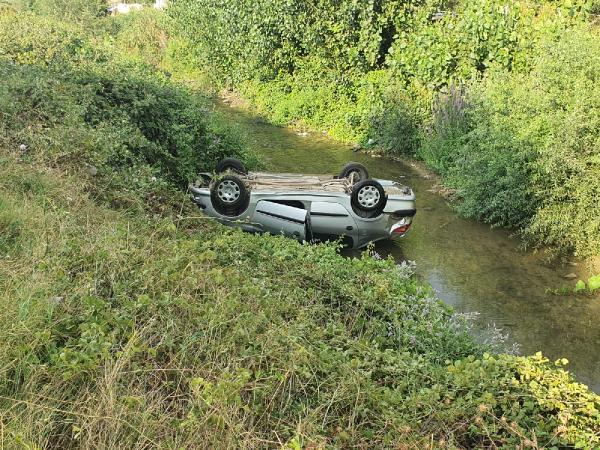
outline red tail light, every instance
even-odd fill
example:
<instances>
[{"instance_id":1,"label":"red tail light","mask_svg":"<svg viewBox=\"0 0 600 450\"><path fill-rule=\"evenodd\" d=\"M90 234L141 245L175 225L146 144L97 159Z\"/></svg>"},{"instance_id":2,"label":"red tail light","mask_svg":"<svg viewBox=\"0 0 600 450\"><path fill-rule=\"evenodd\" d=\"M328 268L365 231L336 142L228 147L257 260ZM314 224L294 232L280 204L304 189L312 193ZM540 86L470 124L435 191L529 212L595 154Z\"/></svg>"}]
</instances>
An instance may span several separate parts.
<instances>
[{"instance_id":1,"label":"red tail light","mask_svg":"<svg viewBox=\"0 0 600 450\"><path fill-rule=\"evenodd\" d=\"M395 234L403 234L407 232L411 225L409 222L408 224L404 224L395 226L392 228L392 233Z\"/></svg>"}]
</instances>

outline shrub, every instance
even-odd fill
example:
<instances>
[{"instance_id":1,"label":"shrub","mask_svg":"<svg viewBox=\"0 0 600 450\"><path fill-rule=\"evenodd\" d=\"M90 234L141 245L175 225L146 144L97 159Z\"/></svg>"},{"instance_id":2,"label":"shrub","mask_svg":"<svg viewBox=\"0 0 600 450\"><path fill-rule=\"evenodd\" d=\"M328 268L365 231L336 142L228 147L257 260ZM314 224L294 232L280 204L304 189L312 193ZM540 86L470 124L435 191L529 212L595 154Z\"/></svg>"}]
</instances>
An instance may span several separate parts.
<instances>
[{"instance_id":1,"label":"shrub","mask_svg":"<svg viewBox=\"0 0 600 450\"><path fill-rule=\"evenodd\" d=\"M216 161L226 156L240 155L251 167L256 160L233 135L222 135L226 130L211 117L204 100L185 87L172 83L163 75L145 63L115 56L116 50L109 46L100 46L77 25L65 25L52 19L30 15L24 17L8 15L0 20L8 25L0 33L0 72L4 81L0 90L0 128L4 131L1 140L9 147L28 146L30 156L34 155L51 164L69 164L75 167L93 166L105 181L121 190L146 190L150 180L157 177L185 187L200 170L212 170ZM15 38L11 39L10 30L19 30ZM90 60L81 56L88 54L99 56Z\"/></svg>"},{"instance_id":2,"label":"shrub","mask_svg":"<svg viewBox=\"0 0 600 450\"><path fill-rule=\"evenodd\" d=\"M244 97L248 99L260 114L265 114L275 123L282 125L292 124L329 132L331 136L345 140L366 141L371 127L370 120L371 111L382 102L382 92L381 73L371 72L367 77L355 72L340 73L334 70L329 70L322 66L320 60L313 59L303 62L302 68L297 70L294 75L282 74L275 80L267 84L256 81L247 81L239 84L238 87ZM313 75L317 71L321 72L318 78Z\"/></svg>"},{"instance_id":3,"label":"shrub","mask_svg":"<svg viewBox=\"0 0 600 450\"><path fill-rule=\"evenodd\" d=\"M530 227L526 230L527 234L535 243L545 245L564 253L571 253L583 257L600 254L600 216L594 211L600 200L600 87L600 34L583 29L568 33L555 45L547 43L542 47L527 85L532 89L523 100L532 102L521 128L537 131L543 136L536 147L538 155L534 163L533 189L540 206L533 217ZM534 99L534 89L538 95Z\"/></svg>"},{"instance_id":4,"label":"shrub","mask_svg":"<svg viewBox=\"0 0 600 450\"><path fill-rule=\"evenodd\" d=\"M90 24L92 19L100 17L106 14L107 6L107 2L103 0L29 0L32 9L38 13L43 15L55 17L62 20L84 23Z\"/></svg>"},{"instance_id":5,"label":"shrub","mask_svg":"<svg viewBox=\"0 0 600 450\"><path fill-rule=\"evenodd\" d=\"M163 13L150 8L132 14L119 16L115 18L116 24L113 25L117 30L112 32L115 34L117 53L126 55L129 58L135 58L159 68L164 59L169 40L168 27L166 17Z\"/></svg>"},{"instance_id":6,"label":"shrub","mask_svg":"<svg viewBox=\"0 0 600 450\"><path fill-rule=\"evenodd\" d=\"M405 84L395 81L390 72L385 70L385 80L381 86L382 93L379 105L371 103L371 110L369 120L369 135L375 139L377 146L392 154L398 154L411 156L416 154L421 144L421 125L428 115L429 103L428 94L421 89L418 83Z\"/></svg>"},{"instance_id":7,"label":"shrub","mask_svg":"<svg viewBox=\"0 0 600 450\"><path fill-rule=\"evenodd\" d=\"M91 38L81 25L67 23L51 17L40 17L27 11L17 14L0 14L0 59L9 60L19 64L53 65L97 63L106 62L110 56L110 50L100 42Z\"/></svg>"},{"instance_id":8,"label":"shrub","mask_svg":"<svg viewBox=\"0 0 600 450\"><path fill-rule=\"evenodd\" d=\"M527 74L510 74L501 70L493 70L483 82L472 86L465 120L441 126L438 111L434 132L423 149L425 160L440 171L459 192L462 201L457 208L465 214L498 225L520 228L533 244L548 246L561 253L572 253L585 257L600 253L600 222L592 207L600 200L600 173L596 159L600 152L599 93L597 80L600 73L600 49L597 33L586 29L566 31L559 41L544 40L531 64L531 71Z\"/></svg>"},{"instance_id":9,"label":"shrub","mask_svg":"<svg viewBox=\"0 0 600 450\"><path fill-rule=\"evenodd\" d=\"M171 3L168 13L177 20L180 34L199 48L203 64L207 64L219 71L221 76L235 82L254 78L264 81L276 78L282 73L293 73L306 56L327 62L327 69L341 71L352 69L363 71L377 67L382 63L396 31L395 16L410 14L411 8L396 0L387 0L380 2L352 2L316 1L308 9L303 2L283 2L275 0L262 0L257 3L236 0L227 4L212 0L202 0L186 1L176 0Z\"/></svg>"},{"instance_id":10,"label":"shrub","mask_svg":"<svg viewBox=\"0 0 600 450\"><path fill-rule=\"evenodd\" d=\"M0 69L6 83L1 102L9 106L4 115L7 121L3 124L14 146L25 142L35 152L47 160L68 161L73 164L92 164L106 172L142 165L150 166L173 182L183 186L193 178L200 169L211 170L217 160L227 155L243 153L241 145L230 140L225 141L210 130L210 120L202 102L194 100L188 91L160 80L133 73L125 67L112 67L110 71L86 72L57 71L27 66L4 65ZM35 128L27 128L24 124L35 124Z\"/></svg>"},{"instance_id":11,"label":"shrub","mask_svg":"<svg viewBox=\"0 0 600 450\"><path fill-rule=\"evenodd\" d=\"M453 167L458 156L456 149L460 146L463 135L470 131L469 109L465 85L452 85L444 92L440 92L433 102L432 112L433 116L430 127L425 133L422 144L417 151L417 155L425 161L427 165L441 174L447 175L449 170Z\"/></svg>"}]
</instances>

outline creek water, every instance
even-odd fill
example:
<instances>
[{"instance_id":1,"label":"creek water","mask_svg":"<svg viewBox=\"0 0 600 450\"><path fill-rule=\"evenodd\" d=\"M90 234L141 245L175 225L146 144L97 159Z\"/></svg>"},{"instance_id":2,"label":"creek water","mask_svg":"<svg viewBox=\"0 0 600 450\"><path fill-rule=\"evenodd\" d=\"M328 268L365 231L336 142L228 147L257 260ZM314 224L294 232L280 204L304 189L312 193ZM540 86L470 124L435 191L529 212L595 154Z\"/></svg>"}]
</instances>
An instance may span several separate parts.
<instances>
[{"instance_id":1,"label":"creek water","mask_svg":"<svg viewBox=\"0 0 600 450\"><path fill-rule=\"evenodd\" d=\"M493 229L484 224L460 218L441 196L431 191L435 182L409 162L399 162L353 152L351 147L333 140L319 133L299 135L291 129L274 126L240 109L217 103L215 108L219 114L238 127L249 140L248 144L258 152L270 170L325 174L336 174L347 161L361 162L369 169L371 177L398 180L412 187L416 194L418 211L409 234L397 241L380 241L374 249L382 256L392 255L397 261L410 260L416 262L416 272L436 290L439 297L461 313L477 312L476 327L481 329L493 324L509 334L509 342L518 344L521 354L531 354L539 351L552 360L566 357L569 361L568 369L583 383L600 393L600 297L554 295L547 290L568 286L573 287L576 281L564 279L565 274L573 273L582 278L589 276L582 264L562 266L548 263L542 255L523 251L518 240L505 230Z\"/></svg>"}]
</instances>

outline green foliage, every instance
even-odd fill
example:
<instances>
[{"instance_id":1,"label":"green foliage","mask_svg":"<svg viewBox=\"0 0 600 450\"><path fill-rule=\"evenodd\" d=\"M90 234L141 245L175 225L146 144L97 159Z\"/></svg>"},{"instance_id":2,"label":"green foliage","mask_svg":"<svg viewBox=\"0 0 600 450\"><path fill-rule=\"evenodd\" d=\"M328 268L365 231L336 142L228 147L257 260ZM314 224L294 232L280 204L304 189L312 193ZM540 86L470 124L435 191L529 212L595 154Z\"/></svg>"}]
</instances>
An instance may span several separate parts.
<instances>
[{"instance_id":1,"label":"green foliage","mask_svg":"<svg viewBox=\"0 0 600 450\"><path fill-rule=\"evenodd\" d=\"M36 12L43 15L50 16L63 20L89 24L91 20L106 15L107 3L105 0L29 0L30 8Z\"/></svg>"},{"instance_id":2,"label":"green foliage","mask_svg":"<svg viewBox=\"0 0 600 450\"><path fill-rule=\"evenodd\" d=\"M22 64L53 65L95 63L105 63L109 57L109 49L103 46L101 42L91 39L83 27L73 24L67 23L51 17L42 18L29 12L25 12L17 14L0 14L0 59L7 60Z\"/></svg>"},{"instance_id":3,"label":"green foliage","mask_svg":"<svg viewBox=\"0 0 600 450\"><path fill-rule=\"evenodd\" d=\"M573 290L574 293L581 293L585 292L593 294L598 290L600 290L600 275L594 275L587 280L587 284L582 279L578 280Z\"/></svg>"},{"instance_id":4,"label":"green foliage","mask_svg":"<svg viewBox=\"0 0 600 450\"><path fill-rule=\"evenodd\" d=\"M26 10L30 8L32 0L0 0L0 12L14 12Z\"/></svg>"},{"instance_id":5,"label":"green foliage","mask_svg":"<svg viewBox=\"0 0 600 450\"><path fill-rule=\"evenodd\" d=\"M64 25L50 19L27 15L21 17L7 16L0 19L7 27L0 27L0 73L4 82L0 91L2 142L9 147L28 146L27 154L55 164L68 163L79 168L94 167L102 178L116 189L147 191L153 179L161 178L184 187L200 170L212 170L216 161L226 156L248 156L248 164L252 166L254 158L244 148L239 139L221 134L224 130L207 111L204 100L182 86L173 83L152 68L136 59L132 62L125 57L114 58L115 49L98 44L75 25Z\"/></svg>"},{"instance_id":6,"label":"green foliage","mask_svg":"<svg viewBox=\"0 0 600 450\"><path fill-rule=\"evenodd\" d=\"M506 2L494 0L481 0L473 2L459 2L454 10L440 12L438 4L432 3L421 9L409 28L400 32L391 49L388 60L391 68L402 79L416 78L434 90L446 85L453 79L463 80L473 78L494 62L508 68L512 67L515 58L527 41L527 36L523 36L529 29L524 16L529 10L525 8L521 9L518 2Z\"/></svg>"},{"instance_id":7,"label":"green foliage","mask_svg":"<svg viewBox=\"0 0 600 450\"><path fill-rule=\"evenodd\" d=\"M596 275L591 277L588 279L588 289L592 292L596 291L596 290L600 289L600 275Z\"/></svg>"},{"instance_id":8,"label":"green foliage","mask_svg":"<svg viewBox=\"0 0 600 450\"><path fill-rule=\"evenodd\" d=\"M577 293L580 292L584 291L586 288L586 283L582 280L578 280L574 289L573 292Z\"/></svg>"},{"instance_id":9,"label":"green foliage","mask_svg":"<svg viewBox=\"0 0 600 450\"><path fill-rule=\"evenodd\" d=\"M268 0L258 2L236 1L234 5L207 0L198 0L193 2L173 1L168 14L175 19L176 27L173 32L192 45L196 56L196 66L206 68L217 84L233 86L252 102L257 109L278 124L296 124L329 132L332 136L345 140L366 141L376 119L380 124L384 101L381 68L398 27L404 26L401 17L408 20L418 2L403 2L395 0L342 2L325 0L311 3L308 8L304 2L287 2ZM391 108L398 112L397 104L393 102ZM409 119L405 126L413 126Z\"/></svg>"},{"instance_id":10,"label":"green foliage","mask_svg":"<svg viewBox=\"0 0 600 450\"><path fill-rule=\"evenodd\" d=\"M198 0L190 1L175 0L170 5L169 14L179 22L179 31L199 48L204 62L219 70L221 74L234 81L256 78L262 80L273 79L282 72L293 73L305 55L327 62L329 69L354 69L365 70L376 67L382 62L396 30L395 16L409 13L413 4L395 0L355 0L342 2L329 0L319 0L308 5L304 2L294 1L268 0L253 1L239 0L226 4L213 0Z\"/></svg>"},{"instance_id":11,"label":"green foliage","mask_svg":"<svg viewBox=\"0 0 600 450\"><path fill-rule=\"evenodd\" d=\"M306 127L327 131L334 136L342 136L356 140L363 140L368 134L370 127L370 115L375 103L381 103L383 94L382 88L383 72L371 72L368 77L358 78L352 72L342 73L332 70L322 72L320 78L315 78L312 74L315 67L320 67L324 71L319 60L310 59L303 62L304 68L293 75L282 74L275 80L269 83L263 83L256 81L247 81L239 87L245 98L250 100L259 113L268 114L272 121L280 125L292 124L298 127Z\"/></svg>"},{"instance_id":12,"label":"green foliage","mask_svg":"<svg viewBox=\"0 0 600 450\"><path fill-rule=\"evenodd\" d=\"M566 252L570 252L583 257L600 254L600 216L593 211L600 200L600 87L598 81L600 74L600 35L596 32L590 33L585 30L566 34L556 45L542 47L533 72L527 84L532 89L523 100L531 102L521 128L540 135L532 182L535 194L540 204L527 231L528 236L535 242ZM532 91L537 88L536 97ZM567 216L566 222L560 219Z\"/></svg>"},{"instance_id":13,"label":"green foliage","mask_svg":"<svg viewBox=\"0 0 600 450\"><path fill-rule=\"evenodd\" d=\"M126 54L128 58L134 58L153 65L159 67L165 58L165 54L169 40L168 28L166 16L160 12L150 8L147 8L133 14L117 16L113 25L117 30L114 34L118 53Z\"/></svg>"},{"instance_id":14,"label":"green foliage","mask_svg":"<svg viewBox=\"0 0 600 450\"><path fill-rule=\"evenodd\" d=\"M525 358L502 355L498 356L485 355L480 359L471 357L455 362L448 367L449 378L448 385L450 393L446 398L453 403L466 401L476 408L477 414L464 422L469 434L476 436L484 433L490 442L501 442L504 448L526 447L561 448L567 441L573 448L593 448L597 446L599 437L580 432L585 429L597 430L600 423L600 405L598 396L589 392L583 385L573 382L567 371L560 368L569 362L565 359L555 362L555 370L549 369L549 361L539 353L534 356ZM460 398L460 391L468 389L471 395Z\"/></svg>"},{"instance_id":15,"label":"green foliage","mask_svg":"<svg viewBox=\"0 0 600 450\"><path fill-rule=\"evenodd\" d=\"M436 125L421 155L427 163L438 169L457 190L462 201L458 207L464 214L493 224L520 228L532 244L549 246L558 252L575 254L584 257L600 253L600 218L592 206L600 202L600 172L597 159L600 152L600 92L598 88L600 41L596 32L584 29L565 31L558 42L549 39L542 41L536 55L530 62L531 71L521 76L494 69L483 82L472 86L464 107L460 107L464 118L438 125L444 112L436 112Z\"/></svg>"},{"instance_id":16,"label":"green foliage","mask_svg":"<svg viewBox=\"0 0 600 450\"><path fill-rule=\"evenodd\" d=\"M312 128L328 131L332 136L346 140L367 140L370 134L377 134L392 151L412 153L418 144L419 122L427 118L433 93L452 82L476 78L494 63L508 69L527 67L525 56L541 35L559 36L562 31L586 16L586 10L580 3L562 2L551 5L525 5L515 1L483 0L476 2L458 2L450 11L447 4L437 1L400 2L396 0L336 2L325 0L314 2L308 8L303 2L272 0L262 0L259 4L242 0L226 5L212 0L176 1L172 3L169 13L174 20L173 32L188 42L195 51L196 65L210 72L217 83L232 85L249 98L259 111L279 124L302 123ZM383 68L389 71L387 85L378 85L374 92L369 86ZM388 89L397 91L403 88L408 91L401 96L412 98L409 105L395 95L388 98L382 93ZM366 95L371 103L361 101Z\"/></svg>"},{"instance_id":17,"label":"green foliage","mask_svg":"<svg viewBox=\"0 0 600 450\"><path fill-rule=\"evenodd\" d=\"M0 325L5 337L0 343L0 402L5 438L43 447L192 448L199 442L208 447L259 447L266 442L283 442L296 449L311 445L327 447L424 447L433 439L438 447L460 448L493 446L511 448L533 441L542 446L594 448L598 443L600 398L539 356L522 358L507 355L489 356L471 337L463 319L433 297L432 292L390 260L377 260L367 253L360 259L341 258L333 245L303 245L284 238L249 235L197 219L182 194L169 192L181 204L157 217L134 216L97 206L83 191L79 179L4 157L0 166L0 189L7 200L2 209L19 220L22 231L30 236L9 258L0 258ZM44 189L25 190L14 181L35 178Z\"/></svg>"}]
</instances>

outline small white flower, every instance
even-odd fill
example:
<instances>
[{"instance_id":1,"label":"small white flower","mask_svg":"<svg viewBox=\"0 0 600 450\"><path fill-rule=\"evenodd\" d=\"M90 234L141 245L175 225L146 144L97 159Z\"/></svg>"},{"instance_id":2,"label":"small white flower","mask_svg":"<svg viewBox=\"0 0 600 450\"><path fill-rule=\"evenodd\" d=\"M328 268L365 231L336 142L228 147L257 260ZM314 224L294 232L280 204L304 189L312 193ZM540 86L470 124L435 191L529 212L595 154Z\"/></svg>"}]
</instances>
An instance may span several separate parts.
<instances>
[{"instance_id":1,"label":"small white flower","mask_svg":"<svg viewBox=\"0 0 600 450\"><path fill-rule=\"evenodd\" d=\"M28 147L27 146L26 144L21 144L19 147L20 150L22 151L26 151Z\"/></svg>"}]
</instances>

